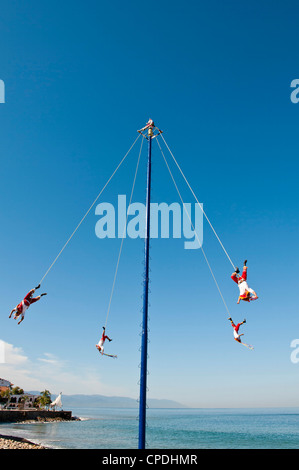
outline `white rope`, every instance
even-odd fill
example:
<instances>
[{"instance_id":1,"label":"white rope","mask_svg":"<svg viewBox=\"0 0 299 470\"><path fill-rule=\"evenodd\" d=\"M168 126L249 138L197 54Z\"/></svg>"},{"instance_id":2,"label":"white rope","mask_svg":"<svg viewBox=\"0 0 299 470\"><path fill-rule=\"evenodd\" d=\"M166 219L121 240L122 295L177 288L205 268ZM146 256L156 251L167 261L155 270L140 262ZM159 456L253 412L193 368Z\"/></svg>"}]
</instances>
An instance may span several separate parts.
<instances>
[{"instance_id":1,"label":"white rope","mask_svg":"<svg viewBox=\"0 0 299 470\"><path fill-rule=\"evenodd\" d=\"M164 138L162 134L161 135L161 136L174 161L188 186L200 207L205 217L213 231L215 235L226 255L235 270L235 266L227 252L220 239L211 223L204 210L202 206L199 202L195 194L183 172L175 158Z\"/></svg>"},{"instance_id":2,"label":"white rope","mask_svg":"<svg viewBox=\"0 0 299 470\"><path fill-rule=\"evenodd\" d=\"M139 134L138 136L133 143L128 151L122 159L108 180L98 195L85 214L79 223L66 242L52 263L40 281L39 284L41 284L52 268L62 253L73 237L79 228L82 223L85 219L97 201L109 183L132 149L139 138L140 136Z\"/></svg>"},{"instance_id":3,"label":"white rope","mask_svg":"<svg viewBox=\"0 0 299 470\"><path fill-rule=\"evenodd\" d=\"M183 200L174 178L161 147L159 142L158 139L156 139L163 157L175 187L177 191L190 222L198 242L210 271L215 283L222 300L225 307L230 317L230 313L222 293L218 283L212 269L210 264L204 251L203 248L193 224L191 220L191 218Z\"/></svg>"},{"instance_id":4,"label":"white rope","mask_svg":"<svg viewBox=\"0 0 299 470\"><path fill-rule=\"evenodd\" d=\"M110 312L111 304L114 291L115 284L119 266L120 258L121 256L124 239L127 226L129 211L127 211L126 222L124 228L121 244L118 257L115 273L111 292L107 312L105 326L106 329L109 314ZM144 140L144 136L141 143L141 145L140 150L136 167L133 183L130 197L129 206L127 207L130 207L134 191L137 174L139 165L142 148Z\"/></svg>"}]
</instances>

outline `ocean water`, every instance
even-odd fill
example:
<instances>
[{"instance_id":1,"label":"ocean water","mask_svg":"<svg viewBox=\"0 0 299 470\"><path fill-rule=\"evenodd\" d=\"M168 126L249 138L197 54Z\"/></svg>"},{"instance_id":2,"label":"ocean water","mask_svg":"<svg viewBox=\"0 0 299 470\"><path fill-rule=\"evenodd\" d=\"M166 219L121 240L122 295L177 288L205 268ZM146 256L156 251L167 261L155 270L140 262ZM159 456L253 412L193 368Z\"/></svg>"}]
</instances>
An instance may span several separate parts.
<instances>
[{"instance_id":1,"label":"ocean water","mask_svg":"<svg viewBox=\"0 0 299 470\"><path fill-rule=\"evenodd\" d=\"M299 408L285 409L147 409L146 449L299 449ZM22 424L0 424L0 434L21 436L33 441L58 449L138 449L138 410L133 409L73 408L73 416L82 417L82 421Z\"/></svg>"}]
</instances>

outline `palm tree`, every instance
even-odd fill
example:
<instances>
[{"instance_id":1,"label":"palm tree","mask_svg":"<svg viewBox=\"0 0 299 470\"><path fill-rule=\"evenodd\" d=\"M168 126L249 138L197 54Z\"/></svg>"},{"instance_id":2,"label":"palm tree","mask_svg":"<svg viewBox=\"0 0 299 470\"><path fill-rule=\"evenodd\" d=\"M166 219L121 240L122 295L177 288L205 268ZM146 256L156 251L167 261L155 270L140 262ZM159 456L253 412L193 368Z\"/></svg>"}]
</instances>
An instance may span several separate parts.
<instances>
[{"instance_id":1,"label":"palm tree","mask_svg":"<svg viewBox=\"0 0 299 470\"><path fill-rule=\"evenodd\" d=\"M7 403L9 399L11 394L11 390L9 389L5 390L4 390L0 392L0 402L5 403Z\"/></svg>"},{"instance_id":2,"label":"palm tree","mask_svg":"<svg viewBox=\"0 0 299 470\"><path fill-rule=\"evenodd\" d=\"M39 404L42 408L47 407L51 404L52 400L51 397L51 393L47 390L43 390L45 391L41 392L40 397L37 398Z\"/></svg>"}]
</instances>

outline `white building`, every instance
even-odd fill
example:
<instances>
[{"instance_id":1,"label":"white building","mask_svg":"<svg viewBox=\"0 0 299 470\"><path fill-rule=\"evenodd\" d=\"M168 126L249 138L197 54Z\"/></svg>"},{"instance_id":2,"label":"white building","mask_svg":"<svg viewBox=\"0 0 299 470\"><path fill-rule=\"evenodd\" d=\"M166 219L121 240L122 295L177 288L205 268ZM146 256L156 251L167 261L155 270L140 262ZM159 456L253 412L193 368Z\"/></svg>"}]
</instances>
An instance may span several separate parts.
<instances>
[{"instance_id":1,"label":"white building","mask_svg":"<svg viewBox=\"0 0 299 470\"><path fill-rule=\"evenodd\" d=\"M39 397L39 395L34 395L24 393L26 394L16 395L11 395L8 402L7 403L4 407L6 409L30 409L34 408L34 403L35 399Z\"/></svg>"}]
</instances>

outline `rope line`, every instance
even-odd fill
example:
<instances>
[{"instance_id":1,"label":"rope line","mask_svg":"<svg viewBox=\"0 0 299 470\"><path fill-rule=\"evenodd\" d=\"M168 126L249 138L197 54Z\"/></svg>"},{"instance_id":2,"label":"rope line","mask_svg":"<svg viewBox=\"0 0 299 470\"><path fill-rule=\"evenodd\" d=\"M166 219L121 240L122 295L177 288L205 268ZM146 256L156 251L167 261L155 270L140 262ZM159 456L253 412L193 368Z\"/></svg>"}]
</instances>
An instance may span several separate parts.
<instances>
[{"instance_id":1,"label":"rope line","mask_svg":"<svg viewBox=\"0 0 299 470\"><path fill-rule=\"evenodd\" d=\"M131 146L114 171L96 198L87 211L66 242L52 263L40 281L39 284L41 284L52 268L60 256L71 240L93 207L107 186L113 177L124 161L134 146L138 139L139 139L140 135L138 135L134 142Z\"/></svg>"},{"instance_id":2,"label":"rope line","mask_svg":"<svg viewBox=\"0 0 299 470\"><path fill-rule=\"evenodd\" d=\"M198 236L186 207L181 195L174 178L161 147L159 142L158 139L156 139L162 155L167 167L175 187L181 200L182 204L191 224L196 237L201 249L204 256L206 262L213 278L224 305L228 314L229 314L230 317L230 313L222 293L218 283L206 255Z\"/></svg>"},{"instance_id":3,"label":"rope line","mask_svg":"<svg viewBox=\"0 0 299 470\"><path fill-rule=\"evenodd\" d=\"M123 235L119 252L116 268L113 283L111 292L109 302L106 318L105 327L106 329L109 314L110 312L111 304L114 291L115 284L119 266L120 259L122 251L124 239L125 234L126 230L129 212L130 211L127 211L126 222L124 228ZM129 205L130 207L134 191L137 174L139 166L140 158L144 140L144 137L143 137L137 162L134 178L130 197Z\"/></svg>"},{"instance_id":4,"label":"rope line","mask_svg":"<svg viewBox=\"0 0 299 470\"><path fill-rule=\"evenodd\" d=\"M183 172L175 158L164 138L162 134L161 135L161 136L167 148L170 153L180 172L192 193L200 207L205 217L214 233L222 248L230 262L235 270L235 266L221 241L214 228L206 214L202 206L199 202L192 188Z\"/></svg>"}]
</instances>

